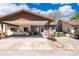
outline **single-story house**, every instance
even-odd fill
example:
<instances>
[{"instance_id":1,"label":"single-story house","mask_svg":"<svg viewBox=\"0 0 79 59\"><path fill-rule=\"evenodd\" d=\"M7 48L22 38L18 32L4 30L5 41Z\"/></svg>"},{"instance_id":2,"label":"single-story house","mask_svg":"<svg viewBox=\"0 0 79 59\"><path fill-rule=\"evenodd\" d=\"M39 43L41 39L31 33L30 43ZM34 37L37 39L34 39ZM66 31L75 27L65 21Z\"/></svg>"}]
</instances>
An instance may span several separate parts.
<instances>
[{"instance_id":1,"label":"single-story house","mask_svg":"<svg viewBox=\"0 0 79 59\"><path fill-rule=\"evenodd\" d=\"M48 33L49 36L50 32L49 28L54 26L50 26L51 23L53 25L52 21L53 23L54 21L54 20L48 17L45 17L32 12L28 11L24 9L22 9L17 11L4 16L0 17L0 33L1 37L5 37L6 34L7 36L14 35L37 35L44 31L45 29L49 32Z\"/></svg>"},{"instance_id":2,"label":"single-story house","mask_svg":"<svg viewBox=\"0 0 79 59\"><path fill-rule=\"evenodd\" d=\"M52 30L52 32L59 31L57 32L62 32L62 31L66 33L70 33L74 35L74 36L78 36L79 35L78 31L79 33L79 21L71 20L65 21L59 20L55 20L51 18L47 17L34 13L30 11L24 10L26 9L23 9L16 11L7 15L0 17L0 36L3 37L13 35L26 35L24 36L33 35L41 35L41 33L46 31L46 34L47 32L49 37L50 34Z\"/></svg>"},{"instance_id":3,"label":"single-story house","mask_svg":"<svg viewBox=\"0 0 79 59\"><path fill-rule=\"evenodd\" d=\"M69 20L67 21L62 21L62 31L68 33L72 35L73 33L73 36L79 36L79 20Z\"/></svg>"}]
</instances>

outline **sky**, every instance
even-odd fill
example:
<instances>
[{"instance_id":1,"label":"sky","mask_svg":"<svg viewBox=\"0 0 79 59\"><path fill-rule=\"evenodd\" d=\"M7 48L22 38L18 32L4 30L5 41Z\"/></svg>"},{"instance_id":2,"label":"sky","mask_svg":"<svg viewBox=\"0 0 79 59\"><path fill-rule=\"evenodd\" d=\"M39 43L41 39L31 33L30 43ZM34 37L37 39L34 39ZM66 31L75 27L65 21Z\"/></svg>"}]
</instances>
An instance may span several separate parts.
<instances>
[{"instance_id":1,"label":"sky","mask_svg":"<svg viewBox=\"0 0 79 59\"><path fill-rule=\"evenodd\" d=\"M57 4L53 3L39 3L35 4L29 3L27 5L31 8L35 8L47 11L47 10L52 9L53 10L58 9L63 6L67 5L72 7L72 9L75 9L78 13L79 11L79 4L77 3L64 3L66 4L62 3L55 3Z\"/></svg>"},{"instance_id":2,"label":"sky","mask_svg":"<svg viewBox=\"0 0 79 59\"><path fill-rule=\"evenodd\" d=\"M55 14L54 12L59 11L61 12L61 15L64 20L65 18L65 20L70 18L75 12L79 12L79 3L0 3L0 16L6 15L6 14L17 11L18 10L23 8L29 11L40 14L44 16L49 16L47 15L52 14L53 17Z\"/></svg>"}]
</instances>

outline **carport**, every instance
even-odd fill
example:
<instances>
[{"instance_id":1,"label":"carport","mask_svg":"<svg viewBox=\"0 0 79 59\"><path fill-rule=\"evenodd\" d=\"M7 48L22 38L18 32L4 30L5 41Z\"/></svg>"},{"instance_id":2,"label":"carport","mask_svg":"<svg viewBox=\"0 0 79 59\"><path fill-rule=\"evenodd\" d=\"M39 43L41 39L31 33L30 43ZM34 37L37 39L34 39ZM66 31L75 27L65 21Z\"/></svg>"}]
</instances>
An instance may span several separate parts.
<instances>
[{"instance_id":1,"label":"carport","mask_svg":"<svg viewBox=\"0 0 79 59\"><path fill-rule=\"evenodd\" d=\"M40 28L41 27L47 26L48 28L48 37L50 34L49 30L50 32L49 27L50 29L50 24L53 20L51 18L42 16L31 12L24 9L20 10L19 10L15 12L9 14L2 17L0 17L0 21L1 29L0 27L1 38L5 37L4 32L7 32L7 28L10 26L21 27L26 27L26 25L29 29L29 31L35 31L31 29L33 26L34 30L35 28L36 27ZM32 26L32 27L31 28L31 26ZM35 27L34 27L34 26L35 26Z\"/></svg>"}]
</instances>

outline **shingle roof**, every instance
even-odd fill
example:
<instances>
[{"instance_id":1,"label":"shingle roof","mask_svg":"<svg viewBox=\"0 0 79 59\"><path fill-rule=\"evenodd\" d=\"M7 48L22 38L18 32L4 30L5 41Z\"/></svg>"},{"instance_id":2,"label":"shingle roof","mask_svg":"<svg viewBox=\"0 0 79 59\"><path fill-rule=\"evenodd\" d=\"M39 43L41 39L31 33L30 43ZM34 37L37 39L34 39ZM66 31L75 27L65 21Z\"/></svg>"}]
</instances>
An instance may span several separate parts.
<instances>
[{"instance_id":1,"label":"shingle roof","mask_svg":"<svg viewBox=\"0 0 79 59\"><path fill-rule=\"evenodd\" d=\"M52 20L52 21L54 20L48 17L43 16L39 14L34 13L30 11L23 9L20 10L18 10L14 12L10 13L7 15L0 17L0 21L7 18L11 17L12 15L16 15L16 14L24 12L24 13L28 13L35 16L48 20Z\"/></svg>"},{"instance_id":2,"label":"shingle roof","mask_svg":"<svg viewBox=\"0 0 79 59\"><path fill-rule=\"evenodd\" d=\"M64 22L73 26L79 26L79 20L67 20L69 21L64 21Z\"/></svg>"}]
</instances>

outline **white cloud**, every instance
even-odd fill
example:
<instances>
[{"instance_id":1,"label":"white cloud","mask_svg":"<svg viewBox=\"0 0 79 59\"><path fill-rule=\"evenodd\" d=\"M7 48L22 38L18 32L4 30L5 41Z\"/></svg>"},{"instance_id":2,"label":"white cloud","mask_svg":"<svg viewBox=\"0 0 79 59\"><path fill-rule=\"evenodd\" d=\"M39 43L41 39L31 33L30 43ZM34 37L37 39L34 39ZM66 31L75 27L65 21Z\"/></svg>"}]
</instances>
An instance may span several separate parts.
<instances>
[{"instance_id":1,"label":"white cloud","mask_svg":"<svg viewBox=\"0 0 79 59\"><path fill-rule=\"evenodd\" d=\"M29 10L30 10L29 6L25 4L21 4L17 7L21 9L23 8Z\"/></svg>"},{"instance_id":2,"label":"white cloud","mask_svg":"<svg viewBox=\"0 0 79 59\"><path fill-rule=\"evenodd\" d=\"M60 19L58 18L63 19L64 19L68 20L75 12L74 8L73 10L71 6L72 5L68 5L64 4L66 5L59 7L59 9L58 10L54 10L50 9L46 11L43 11L39 9L33 8L32 11L33 12L40 14L44 16L48 16L51 15L49 16L53 18L57 19L55 18ZM58 11L58 12L57 13L57 11Z\"/></svg>"},{"instance_id":3,"label":"white cloud","mask_svg":"<svg viewBox=\"0 0 79 59\"><path fill-rule=\"evenodd\" d=\"M46 12L49 14L54 11L52 10L51 9Z\"/></svg>"},{"instance_id":4,"label":"white cloud","mask_svg":"<svg viewBox=\"0 0 79 59\"><path fill-rule=\"evenodd\" d=\"M43 11L42 10L34 8L32 8L31 11L32 12L39 14Z\"/></svg>"},{"instance_id":5,"label":"white cloud","mask_svg":"<svg viewBox=\"0 0 79 59\"><path fill-rule=\"evenodd\" d=\"M47 16L51 13L54 11L50 9L51 10L44 11L36 8L32 8L31 11L32 12L45 16Z\"/></svg>"},{"instance_id":6,"label":"white cloud","mask_svg":"<svg viewBox=\"0 0 79 59\"><path fill-rule=\"evenodd\" d=\"M26 9L38 14L45 16L49 16L51 13L51 17L55 16L55 12L58 10L54 10L50 9L46 11L45 11L35 8L30 9L28 5L26 4L18 4L20 5L9 3L3 3L5 4L1 3L0 4L0 16L3 15L5 15L11 12L13 12L22 8ZM75 11L75 9L74 11L70 5L65 5L58 8L60 9L58 9L61 13L63 18L65 19L70 17Z\"/></svg>"},{"instance_id":7,"label":"white cloud","mask_svg":"<svg viewBox=\"0 0 79 59\"><path fill-rule=\"evenodd\" d=\"M42 11L40 14L40 15L47 16L48 16L47 12L46 11Z\"/></svg>"},{"instance_id":8,"label":"white cloud","mask_svg":"<svg viewBox=\"0 0 79 59\"><path fill-rule=\"evenodd\" d=\"M24 8L28 10L29 10L29 7L25 4L20 4L18 7L16 4L6 3L0 3L0 16L3 15L5 15L11 12L13 12L22 8Z\"/></svg>"},{"instance_id":9,"label":"white cloud","mask_svg":"<svg viewBox=\"0 0 79 59\"><path fill-rule=\"evenodd\" d=\"M40 14L44 16L48 16L51 12L52 14L52 10L48 10L46 11L42 11Z\"/></svg>"},{"instance_id":10,"label":"white cloud","mask_svg":"<svg viewBox=\"0 0 79 59\"><path fill-rule=\"evenodd\" d=\"M66 18L64 19L71 17L72 15L75 11L76 10L72 9L73 8L69 5L65 5L61 7L59 7L59 11L61 12L63 18Z\"/></svg>"}]
</instances>

